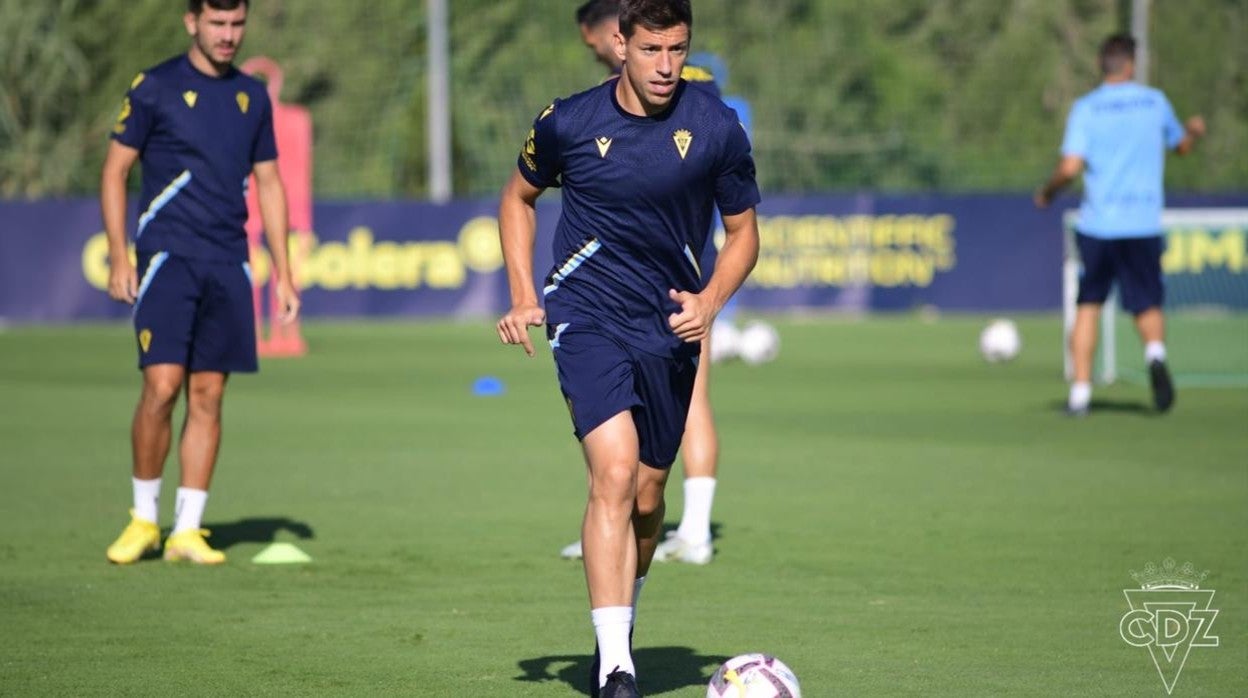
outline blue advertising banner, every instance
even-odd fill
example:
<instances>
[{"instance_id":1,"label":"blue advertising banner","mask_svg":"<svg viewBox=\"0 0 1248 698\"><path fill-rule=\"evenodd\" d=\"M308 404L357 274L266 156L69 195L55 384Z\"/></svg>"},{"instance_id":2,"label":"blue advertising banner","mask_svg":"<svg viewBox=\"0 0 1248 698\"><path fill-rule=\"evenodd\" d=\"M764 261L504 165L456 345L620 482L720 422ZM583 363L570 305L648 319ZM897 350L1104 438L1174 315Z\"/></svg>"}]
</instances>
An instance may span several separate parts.
<instances>
[{"instance_id":1,"label":"blue advertising banner","mask_svg":"<svg viewBox=\"0 0 1248 698\"><path fill-rule=\"evenodd\" d=\"M1036 211L1026 195L888 196L863 193L858 195L767 197L759 209L762 248L758 265L739 295L741 307L754 310L880 311L927 307L971 311L1054 310L1061 308L1062 209ZM501 312L509 301L498 238L495 201L460 201L442 205L414 202L316 203L316 231L292 240L307 316L487 316ZM0 202L0 321L15 323L55 323L128 317L128 308L107 298L108 256L96 201L86 199L30 202ZM535 275L544 276L551 266L550 243L559 212L557 192L550 192L539 205ZM1207 261L1226 267L1218 273L1242 274L1244 232L1221 231ZM1171 206L1248 206L1248 196L1171 197ZM257 282L268 277L267 255L258 250L252 261Z\"/></svg>"}]
</instances>

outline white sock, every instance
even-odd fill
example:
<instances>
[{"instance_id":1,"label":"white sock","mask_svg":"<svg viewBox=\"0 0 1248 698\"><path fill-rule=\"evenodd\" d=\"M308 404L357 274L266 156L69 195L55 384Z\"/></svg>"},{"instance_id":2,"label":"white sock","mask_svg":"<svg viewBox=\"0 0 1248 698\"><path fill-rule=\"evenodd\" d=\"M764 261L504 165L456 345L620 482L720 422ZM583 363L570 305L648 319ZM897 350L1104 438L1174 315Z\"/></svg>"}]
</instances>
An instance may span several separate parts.
<instances>
[{"instance_id":1,"label":"white sock","mask_svg":"<svg viewBox=\"0 0 1248 698\"><path fill-rule=\"evenodd\" d=\"M176 522L172 532L176 534L182 531L200 528L208 494L207 491L180 487L177 489L176 504Z\"/></svg>"},{"instance_id":2,"label":"white sock","mask_svg":"<svg viewBox=\"0 0 1248 698\"><path fill-rule=\"evenodd\" d=\"M1164 343L1159 341L1149 341L1145 347L1145 359L1146 363L1150 363L1154 361L1159 361L1164 362L1166 359L1166 351Z\"/></svg>"},{"instance_id":3,"label":"white sock","mask_svg":"<svg viewBox=\"0 0 1248 698\"><path fill-rule=\"evenodd\" d=\"M1071 385L1068 402L1068 407L1073 410L1082 410L1087 408L1090 403L1092 388L1090 383L1086 382L1076 382Z\"/></svg>"},{"instance_id":4,"label":"white sock","mask_svg":"<svg viewBox=\"0 0 1248 698\"><path fill-rule=\"evenodd\" d=\"M591 609L591 617L595 630L601 661L598 680L600 687L605 685L607 675L617 670L636 675L629 645L629 634L633 618L633 608L629 605Z\"/></svg>"},{"instance_id":5,"label":"white sock","mask_svg":"<svg viewBox=\"0 0 1248 698\"><path fill-rule=\"evenodd\" d=\"M134 518L154 523L158 522L159 502L162 479L144 480L132 477Z\"/></svg>"},{"instance_id":6,"label":"white sock","mask_svg":"<svg viewBox=\"0 0 1248 698\"><path fill-rule=\"evenodd\" d=\"M680 538L691 543L702 543L710 540L710 518L716 484L716 479L712 477L693 477L685 479L683 484L684 496L684 507L681 521L677 533Z\"/></svg>"}]
</instances>

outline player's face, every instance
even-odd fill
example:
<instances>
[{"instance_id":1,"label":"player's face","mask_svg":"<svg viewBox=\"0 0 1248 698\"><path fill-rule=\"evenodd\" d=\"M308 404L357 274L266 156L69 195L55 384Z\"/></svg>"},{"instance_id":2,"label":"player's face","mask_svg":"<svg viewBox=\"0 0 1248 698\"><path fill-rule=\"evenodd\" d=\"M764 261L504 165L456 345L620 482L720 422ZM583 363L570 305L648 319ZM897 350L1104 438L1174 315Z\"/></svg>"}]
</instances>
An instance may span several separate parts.
<instances>
[{"instance_id":1,"label":"player's face","mask_svg":"<svg viewBox=\"0 0 1248 698\"><path fill-rule=\"evenodd\" d=\"M231 10L219 10L206 6L198 16L190 12L185 15L184 20L188 34L193 38L192 53L198 53L217 69L228 67L233 61L243 42L247 15L247 4L241 4L238 8Z\"/></svg>"},{"instance_id":2,"label":"player's face","mask_svg":"<svg viewBox=\"0 0 1248 698\"><path fill-rule=\"evenodd\" d=\"M580 27L583 40L585 44L594 54L597 60L613 71L618 70L622 61L617 57L615 49L615 36L618 32L618 19L606 19L591 27L584 25Z\"/></svg>"},{"instance_id":3,"label":"player's face","mask_svg":"<svg viewBox=\"0 0 1248 698\"><path fill-rule=\"evenodd\" d=\"M636 27L632 36L626 39L622 35L616 34L616 55L623 63L623 73L646 114L654 114L666 108L675 92L689 50L690 36L689 27L683 23L674 27L657 30L651 30L641 26Z\"/></svg>"}]
</instances>

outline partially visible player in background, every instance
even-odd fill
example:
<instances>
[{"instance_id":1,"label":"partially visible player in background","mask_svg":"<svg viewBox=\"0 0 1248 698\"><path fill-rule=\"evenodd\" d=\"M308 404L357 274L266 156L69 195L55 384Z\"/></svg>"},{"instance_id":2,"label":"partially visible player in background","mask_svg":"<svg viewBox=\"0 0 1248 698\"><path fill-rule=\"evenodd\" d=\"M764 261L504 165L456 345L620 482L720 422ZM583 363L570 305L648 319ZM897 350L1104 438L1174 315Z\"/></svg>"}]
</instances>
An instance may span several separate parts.
<instances>
[{"instance_id":1,"label":"partially visible player in background","mask_svg":"<svg viewBox=\"0 0 1248 698\"><path fill-rule=\"evenodd\" d=\"M590 696L632 698L639 695L631 644L636 605L662 530L665 485L684 433L698 374L699 343L707 338L716 315L748 275L757 258L759 241L755 207L760 199L749 141L734 112L712 95L679 78L691 39L692 13L689 0L623 0L615 46L624 66L621 77L549 105L535 120L513 174L500 195L499 228L512 305L496 326L500 340L534 354L528 327L544 325L577 439L582 445L588 476L588 494L582 530L584 565L597 646L591 669ZM536 200L548 187L561 187L563 204L553 243L555 263L539 296L533 282L533 249L536 233ZM705 246L716 206L724 219L725 242L710 281L704 281L695 251Z\"/></svg>"},{"instance_id":2,"label":"partially visible player in background","mask_svg":"<svg viewBox=\"0 0 1248 698\"><path fill-rule=\"evenodd\" d=\"M1117 33L1104 41L1098 54L1103 83L1076 101L1069 114L1061 150L1062 156L1050 180L1035 195L1036 206L1047 207L1062 189L1083 173L1084 193L1075 236L1082 264L1075 321L1069 344L1075 370L1066 408L1072 416L1086 415L1091 401L1091 380L1099 315L1114 283L1118 284L1123 310L1132 313L1144 347L1155 409L1165 413L1175 402L1174 388L1166 363L1163 283L1161 261L1164 250L1161 221L1165 152L1168 148L1183 156L1205 132L1203 117L1193 116L1181 125L1167 97L1159 90L1134 82L1136 43L1132 37Z\"/></svg>"},{"instance_id":3,"label":"partially visible player in background","mask_svg":"<svg viewBox=\"0 0 1248 698\"><path fill-rule=\"evenodd\" d=\"M109 244L111 298L131 304L143 386L131 427L133 507L130 523L107 551L108 560L125 565L160 547L158 505L163 469L172 438L171 416L180 392L185 390L188 404L179 447L181 474L173 530L164 545L164 558L206 564L224 563L225 554L208 546L200 527L220 443L222 401L229 374L257 371L255 323L248 255L244 190L248 175L254 174L284 320L293 321L300 309L287 258L287 218L284 192L278 169L271 107L265 86L232 66L245 34L248 0L189 0L183 24L192 41L188 51L139 74L132 83L113 131L101 177L101 210ZM138 270L128 256L126 228L126 181L135 163L141 161L142 187L136 241Z\"/></svg>"},{"instance_id":4,"label":"partially visible player in background","mask_svg":"<svg viewBox=\"0 0 1248 698\"><path fill-rule=\"evenodd\" d=\"M693 398L682 443L684 509L678 528L659 544L655 554L655 560L707 564L713 559L710 520L717 480L718 442L709 393L710 337L703 341ZM577 8L576 17L584 42L599 61L611 71L611 79L619 75L624 63L615 50L615 38L619 31L620 0L590 0ZM680 75L691 85L711 91L717 98L721 94L709 69L685 64ZM715 243L708 237L707 249L701 256L704 278L708 278L715 264ZM562 548L561 556L570 560L582 557L582 544L579 540Z\"/></svg>"}]
</instances>

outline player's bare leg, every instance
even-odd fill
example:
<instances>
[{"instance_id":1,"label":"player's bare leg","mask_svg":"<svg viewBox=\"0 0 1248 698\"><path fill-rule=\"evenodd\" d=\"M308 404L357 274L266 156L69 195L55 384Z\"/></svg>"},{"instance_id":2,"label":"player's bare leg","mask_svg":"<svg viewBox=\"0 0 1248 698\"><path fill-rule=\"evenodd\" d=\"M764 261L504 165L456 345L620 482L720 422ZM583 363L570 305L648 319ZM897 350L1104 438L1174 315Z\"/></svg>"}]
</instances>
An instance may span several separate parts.
<instances>
[{"instance_id":1,"label":"player's bare leg","mask_svg":"<svg viewBox=\"0 0 1248 698\"><path fill-rule=\"evenodd\" d=\"M159 549L160 529L157 522L162 473L171 442L171 416L185 376L183 366L173 364L158 364L143 368L143 384L140 397L133 416L131 432L132 446L132 479L134 502L130 522L116 540L107 549L106 556L112 562L119 564L130 564L140 559L145 553Z\"/></svg>"},{"instance_id":2,"label":"player's bare leg","mask_svg":"<svg viewBox=\"0 0 1248 698\"><path fill-rule=\"evenodd\" d=\"M637 548L632 519L636 499L639 462L638 438L631 413L624 410L596 428L585 437L582 443L589 471L589 494L582 530L586 576L592 607L631 605L632 585L637 566Z\"/></svg>"},{"instance_id":3,"label":"player's bare leg","mask_svg":"<svg viewBox=\"0 0 1248 698\"><path fill-rule=\"evenodd\" d=\"M1160 307L1151 307L1136 315L1135 322L1138 333L1145 347L1145 362L1148 369L1155 407L1160 411L1167 411L1174 404L1174 388L1166 363L1164 314Z\"/></svg>"},{"instance_id":4,"label":"player's bare leg","mask_svg":"<svg viewBox=\"0 0 1248 698\"><path fill-rule=\"evenodd\" d=\"M169 560L188 560L202 564L218 564L226 561L223 553L208 546L200 527L220 442L221 430L221 409L227 374L208 371L198 371L190 374L187 384L187 409L180 442L182 481L177 493L176 522L165 547L165 558Z\"/></svg>"},{"instance_id":5,"label":"player's bare leg","mask_svg":"<svg viewBox=\"0 0 1248 698\"><path fill-rule=\"evenodd\" d=\"M593 688L603 685L607 675L617 668L637 676L631 655L630 639L633 617L632 601L638 562L638 547L634 519L638 491L639 445L635 424L630 411L622 411L591 431L582 441L589 474L589 494L582 530L585 571L597 644L595 662L591 669Z\"/></svg>"},{"instance_id":6,"label":"player's bare leg","mask_svg":"<svg viewBox=\"0 0 1248 698\"><path fill-rule=\"evenodd\" d=\"M711 365L710 350L710 339L703 341L685 431L681 445L681 451L684 468L684 477L717 477L718 449L719 445L711 405L709 389L709 374Z\"/></svg>"},{"instance_id":7,"label":"player's bare leg","mask_svg":"<svg viewBox=\"0 0 1248 698\"><path fill-rule=\"evenodd\" d=\"M640 578L647 574L660 538L665 512L664 492L670 470L653 468L643 464L639 468L637 480L637 496L632 518L637 547L637 567L635 577Z\"/></svg>"},{"instance_id":8,"label":"player's bare leg","mask_svg":"<svg viewBox=\"0 0 1248 698\"><path fill-rule=\"evenodd\" d=\"M1101 305L1090 303L1078 305L1070 339L1070 349L1073 362L1074 376L1067 407L1069 413L1077 416L1086 414L1090 403L1092 370Z\"/></svg>"},{"instance_id":9,"label":"player's bare leg","mask_svg":"<svg viewBox=\"0 0 1248 698\"><path fill-rule=\"evenodd\" d=\"M222 400L228 375L217 372L197 371L192 373L187 384L187 410L180 441L181 483L183 487L206 491L209 487L219 449L221 430Z\"/></svg>"},{"instance_id":10,"label":"player's bare leg","mask_svg":"<svg viewBox=\"0 0 1248 698\"><path fill-rule=\"evenodd\" d=\"M679 527L668 539L659 544L656 557L659 561L679 561L701 564L709 563L713 554L710 530L710 517L716 483L718 458L718 441L709 394L709 375L711 364L710 339L703 341L681 448L684 473L684 506Z\"/></svg>"},{"instance_id":11,"label":"player's bare leg","mask_svg":"<svg viewBox=\"0 0 1248 698\"><path fill-rule=\"evenodd\" d=\"M145 367L143 371L143 383L141 395L133 417L131 434L132 442L133 476L141 480L153 480L161 478L171 442L171 417L185 378L185 368L175 364L158 364Z\"/></svg>"}]
</instances>

